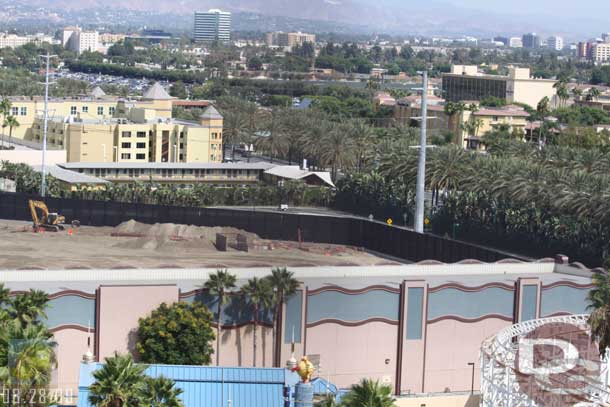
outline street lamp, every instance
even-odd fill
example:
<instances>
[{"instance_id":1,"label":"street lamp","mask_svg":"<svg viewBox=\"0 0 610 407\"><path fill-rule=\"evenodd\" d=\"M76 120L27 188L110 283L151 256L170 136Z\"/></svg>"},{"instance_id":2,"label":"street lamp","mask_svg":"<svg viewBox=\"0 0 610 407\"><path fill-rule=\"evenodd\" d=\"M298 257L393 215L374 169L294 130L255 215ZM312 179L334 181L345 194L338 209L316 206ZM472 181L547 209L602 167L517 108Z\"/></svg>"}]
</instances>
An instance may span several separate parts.
<instances>
[{"instance_id":1,"label":"street lamp","mask_svg":"<svg viewBox=\"0 0 610 407\"><path fill-rule=\"evenodd\" d=\"M474 392L474 381L475 367L475 363L473 362L469 362L468 365L472 367L472 371L471 386L471 396Z\"/></svg>"},{"instance_id":2,"label":"street lamp","mask_svg":"<svg viewBox=\"0 0 610 407\"><path fill-rule=\"evenodd\" d=\"M46 157L47 141L48 119L48 107L49 85L49 75L50 59L57 55L51 55L48 51L46 55L41 55L40 57L46 60L45 83L44 111L43 134L42 159L41 186L40 192L42 197L45 197L46 191Z\"/></svg>"}]
</instances>

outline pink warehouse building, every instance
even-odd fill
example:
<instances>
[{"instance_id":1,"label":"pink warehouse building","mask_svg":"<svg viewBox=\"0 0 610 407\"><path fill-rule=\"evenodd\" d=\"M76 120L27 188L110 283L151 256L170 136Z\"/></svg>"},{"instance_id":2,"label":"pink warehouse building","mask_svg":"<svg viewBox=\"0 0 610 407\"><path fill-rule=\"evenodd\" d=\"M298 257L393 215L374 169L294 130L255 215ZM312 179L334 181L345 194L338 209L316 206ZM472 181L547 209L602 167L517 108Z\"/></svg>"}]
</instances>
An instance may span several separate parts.
<instances>
[{"instance_id":1,"label":"pink warehouse building","mask_svg":"<svg viewBox=\"0 0 610 407\"><path fill-rule=\"evenodd\" d=\"M394 386L396 394L469 391L472 384L470 362L475 364L475 390L479 384L478 369L481 341L513 323L547 316L584 313L587 305L586 295L591 287L591 271L578 264L570 264L560 257L557 261L546 259L535 262L511 260L489 263L470 260L452 264L430 261L398 266L352 267L302 267L290 268L301 283L300 291L288 300L282 314L282 326L275 351L269 312L260 312L257 367L283 366L291 356L291 341L295 341L296 355L319 355L321 376L344 389L366 376ZM80 363L91 339L91 349L99 361L116 352L134 351L138 321L164 302L187 301L202 301L214 311L216 299L200 288L213 270L207 269L39 270L0 271L0 279L14 292L39 288L49 294L51 305L46 323L52 330L57 346L58 368L53 377L57 387L77 390ZM252 366L252 312L239 294L233 293L222 311L221 366ZM229 269L238 277L238 286L253 276L263 277L270 272L267 268Z\"/></svg>"}]
</instances>

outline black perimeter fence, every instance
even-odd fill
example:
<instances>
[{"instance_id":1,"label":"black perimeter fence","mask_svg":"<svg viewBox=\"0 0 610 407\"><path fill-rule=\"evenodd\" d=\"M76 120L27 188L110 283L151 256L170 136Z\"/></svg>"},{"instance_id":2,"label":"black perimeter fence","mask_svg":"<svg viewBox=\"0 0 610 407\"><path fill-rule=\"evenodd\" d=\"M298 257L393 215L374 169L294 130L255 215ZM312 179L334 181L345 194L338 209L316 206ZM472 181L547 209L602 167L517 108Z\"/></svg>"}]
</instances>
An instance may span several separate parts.
<instances>
[{"instance_id":1,"label":"black perimeter fence","mask_svg":"<svg viewBox=\"0 0 610 407\"><path fill-rule=\"evenodd\" d=\"M311 242L355 246L413 262L425 260L434 260L447 263L452 263L467 259L474 259L486 262L493 262L510 257L525 260L519 256L511 255L495 250L430 234L419 234L413 231L387 225L382 223L349 216L313 215L251 210L241 210L185 207L103 201L84 200L47 197L43 199L51 212L57 212L65 216L68 223L77 218L82 225L99 226L115 226L132 219L146 224L163 223L187 224L201 226L212 226L234 227L254 233L265 239L298 241L300 235L302 242ZM23 220L31 220L28 203L30 199L42 200L37 196L28 194L0 192L0 219Z\"/></svg>"}]
</instances>

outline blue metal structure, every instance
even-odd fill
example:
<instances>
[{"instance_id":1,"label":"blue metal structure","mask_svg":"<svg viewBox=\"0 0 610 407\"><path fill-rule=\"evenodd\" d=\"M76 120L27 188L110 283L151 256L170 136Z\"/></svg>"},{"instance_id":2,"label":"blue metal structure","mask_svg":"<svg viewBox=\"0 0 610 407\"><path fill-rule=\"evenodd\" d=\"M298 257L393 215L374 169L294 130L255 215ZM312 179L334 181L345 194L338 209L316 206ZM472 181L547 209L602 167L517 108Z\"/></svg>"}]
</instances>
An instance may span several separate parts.
<instances>
[{"instance_id":1,"label":"blue metal structure","mask_svg":"<svg viewBox=\"0 0 610 407\"><path fill-rule=\"evenodd\" d=\"M290 400L286 403L285 394L292 395L292 390L299 379L295 373L286 369L272 368L235 368L196 366L149 365L145 373L150 376L155 377L163 376L174 380L177 386L184 391L181 397L186 407L277 407L292 406ZM92 407L88 400L89 387L94 381L92 373L101 367L102 363L82 363L80 368L78 407Z\"/></svg>"}]
</instances>

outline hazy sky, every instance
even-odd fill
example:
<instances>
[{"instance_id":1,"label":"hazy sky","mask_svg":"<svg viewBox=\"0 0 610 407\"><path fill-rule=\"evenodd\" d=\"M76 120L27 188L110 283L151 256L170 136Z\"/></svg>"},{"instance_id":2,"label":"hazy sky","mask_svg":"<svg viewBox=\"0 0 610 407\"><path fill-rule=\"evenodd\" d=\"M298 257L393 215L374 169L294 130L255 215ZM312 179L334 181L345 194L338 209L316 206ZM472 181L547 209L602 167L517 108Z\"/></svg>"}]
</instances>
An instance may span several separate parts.
<instances>
[{"instance_id":1,"label":"hazy sky","mask_svg":"<svg viewBox=\"0 0 610 407\"><path fill-rule=\"evenodd\" d=\"M610 27L610 1L606 0L582 0L578 1L568 0L469 0L445 0L446 3L451 4L457 7L463 7L474 8L492 12L496 11L507 13L530 14L541 14L551 16L564 16L595 17L606 18Z\"/></svg>"}]
</instances>

